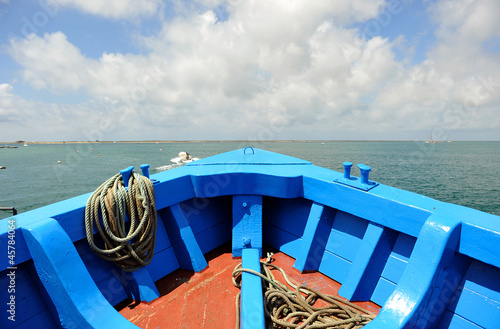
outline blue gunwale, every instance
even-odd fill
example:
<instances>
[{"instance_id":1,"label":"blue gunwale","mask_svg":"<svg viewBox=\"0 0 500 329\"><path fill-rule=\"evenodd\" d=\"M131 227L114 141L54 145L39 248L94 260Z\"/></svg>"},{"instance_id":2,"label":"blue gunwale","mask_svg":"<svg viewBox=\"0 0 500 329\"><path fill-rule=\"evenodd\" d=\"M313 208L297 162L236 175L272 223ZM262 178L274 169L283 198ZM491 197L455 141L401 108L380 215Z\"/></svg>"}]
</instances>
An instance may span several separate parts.
<instances>
[{"instance_id":1,"label":"blue gunwale","mask_svg":"<svg viewBox=\"0 0 500 329\"><path fill-rule=\"evenodd\" d=\"M183 167L155 174L151 178L157 180L155 187L157 208L160 213L166 209L195 198L205 199L237 195L257 195L265 197L290 199L301 198L312 201L316 205L351 215L366 221L373 228L370 239L376 244L386 233L390 235L388 245L394 245L395 234L401 234L416 238L416 243L409 257L408 263L380 315L367 328L376 328L377 324L383 323L385 328L399 328L411 324L419 327L418 321L437 322L442 318L434 319L429 315L429 303L453 274L463 282L469 262L479 262L498 268L500 267L500 222L499 217L472 209L442 202L417 194L380 184L366 192L334 181L342 178L343 174L314 165L310 162L279 154L256 149L254 154L244 154L240 149L191 163ZM56 220L73 243L86 238L83 220L85 206L89 193L11 217L0 221L0 245L8 245L9 221L16 221L16 266L32 259L21 230L51 218ZM356 266L347 268L360 279L342 288L353 296L371 258L358 254L355 259ZM6 256L0 261L0 271L6 270L10 265ZM433 263L424 275L420 268L429 262ZM453 311L449 307L446 311L446 319L453 319ZM401 295L409 299L405 307L401 306ZM458 261L453 253L461 254ZM305 262L306 255L301 257L301 263ZM360 267L361 261L367 264Z\"/></svg>"}]
</instances>

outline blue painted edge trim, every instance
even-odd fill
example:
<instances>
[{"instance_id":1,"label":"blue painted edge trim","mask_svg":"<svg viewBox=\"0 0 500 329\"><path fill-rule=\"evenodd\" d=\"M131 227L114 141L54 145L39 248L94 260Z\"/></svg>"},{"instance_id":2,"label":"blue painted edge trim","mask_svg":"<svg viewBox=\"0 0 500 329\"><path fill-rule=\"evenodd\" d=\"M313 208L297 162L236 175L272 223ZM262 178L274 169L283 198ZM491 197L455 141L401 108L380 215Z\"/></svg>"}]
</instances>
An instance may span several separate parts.
<instances>
[{"instance_id":1,"label":"blue painted edge trim","mask_svg":"<svg viewBox=\"0 0 500 329\"><path fill-rule=\"evenodd\" d=\"M130 322L115 310L104 297L97 287L87 270L71 240L59 223L55 219L49 218L21 228L22 232L33 261L37 273L43 285L54 304L58 317L63 328L139 328Z\"/></svg>"},{"instance_id":2,"label":"blue painted edge trim","mask_svg":"<svg viewBox=\"0 0 500 329\"><path fill-rule=\"evenodd\" d=\"M262 287L262 279L259 277L250 273L243 272L242 275L241 302L241 329L265 329L265 324ZM248 248L242 250L242 268L250 269L261 273L260 266L259 249Z\"/></svg>"}]
</instances>

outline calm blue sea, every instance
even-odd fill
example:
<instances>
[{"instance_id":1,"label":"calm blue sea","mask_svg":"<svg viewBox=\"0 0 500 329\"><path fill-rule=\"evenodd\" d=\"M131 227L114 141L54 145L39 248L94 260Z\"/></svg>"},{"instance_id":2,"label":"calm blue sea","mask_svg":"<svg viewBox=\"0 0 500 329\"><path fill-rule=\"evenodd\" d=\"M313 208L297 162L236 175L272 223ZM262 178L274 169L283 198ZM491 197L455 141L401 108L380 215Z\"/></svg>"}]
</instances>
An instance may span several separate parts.
<instances>
[{"instance_id":1,"label":"calm blue sea","mask_svg":"<svg viewBox=\"0 0 500 329\"><path fill-rule=\"evenodd\" d=\"M252 146L312 161L316 165L342 172L342 162L363 163L372 167L370 178L378 182L418 193L443 201L463 205L500 216L500 142L460 142L433 144L421 142L354 142L312 141L308 142L197 142L177 143L47 144L31 144L24 148L21 143L17 149L0 148L0 165L8 168L0 171L0 206L13 206L22 212L95 190L101 183L122 169L132 165L138 168L140 164L147 163L151 165L151 174L180 166L171 161L182 151L187 151L195 157L202 158L247 146ZM0 212L0 218L9 217L9 212ZM360 176L356 168L352 175Z\"/></svg>"}]
</instances>

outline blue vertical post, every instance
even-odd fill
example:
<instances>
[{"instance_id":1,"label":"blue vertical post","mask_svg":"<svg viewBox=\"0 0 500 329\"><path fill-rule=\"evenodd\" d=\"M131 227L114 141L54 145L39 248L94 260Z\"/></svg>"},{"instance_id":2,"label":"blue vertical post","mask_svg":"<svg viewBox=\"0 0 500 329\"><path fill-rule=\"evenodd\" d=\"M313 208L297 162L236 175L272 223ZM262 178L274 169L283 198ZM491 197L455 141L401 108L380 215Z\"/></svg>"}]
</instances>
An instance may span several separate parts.
<instances>
[{"instance_id":1,"label":"blue vertical post","mask_svg":"<svg viewBox=\"0 0 500 329\"><path fill-rule=\"evenodd\" d=\"M262 256L262 196L250 195L235 195L233 198L233 228L232 251L233 257L238 257L242 255L242 249L247 248L256 248L259 252L259 256Z\"/></svg>"},{"instance_id":2,"label":"blue vertical post","mask_svg":"<svg viewBox=\"0 0 500 329\"><path fill-rule=\"evenodd\" d=\"M167 209L160 210L160 215L166 228L174 249L176 256L181 267L182 268L198 272L209 266L198 243L191 227L182 209L181 205L178 203L170 206L170 214Z\"/></svg>"},{"instance_id":3,"label":"blue vertical post","mask_svg":"<svg viewBox=\"0 0 500 329\"><path fill-rule=\"evenodd\" d=\"M262 255L262 196L250 195L235 195L233 198L233 231L232 247L233 257L242 257L242 267L253 270L260 273L260 258ZM242 272L241 305L241 325L242 329L265 329L262 286L261 278L253 274Z\"/></svg>"},{"instance_id":4,"label":"blue vertical post","mask_svg":"<svg viewBox=\"0 0 500 329\"><path fill-rule=\"evenodd\" d=\"M324 253L325 247L329 237L336 211L328 207L313 202L302 238L302 246L298 252L294 267L302 272L307 271L314 271L318 270Z\"/></svg>"},{"instance_id":5,"label":"blue vertical post","mask_svg":"<svg viewBox=\"0 0 500 329\"><path fill-rule=\"evenodd\" d=\"M339 295L350 300L362 301L366 301L370 300L394 246L398 233L373 223L369 223L356 255L352 263L345 281L339 290Z\"/></svg>"}]
</instances>

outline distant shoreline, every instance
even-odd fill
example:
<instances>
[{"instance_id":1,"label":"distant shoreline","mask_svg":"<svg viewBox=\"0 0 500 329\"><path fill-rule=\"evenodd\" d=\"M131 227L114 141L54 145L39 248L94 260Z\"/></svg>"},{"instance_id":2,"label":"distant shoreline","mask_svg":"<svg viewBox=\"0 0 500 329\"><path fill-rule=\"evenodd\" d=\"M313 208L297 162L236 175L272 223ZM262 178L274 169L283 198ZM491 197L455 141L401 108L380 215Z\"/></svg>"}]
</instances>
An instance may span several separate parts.
<instances>
[{"instance_id":1,"label":"distant shoreline","mask_svg":"<svg viewBox=\"0 0 500 329\"><path fill-rule=\"evenodd\" d=\"M24 143L29 145L32 144L111 144L115 143L120 144L144 144L175 143L194 143L217 142L232 142L265 143L282 143L305 142L379 142L423 142L426 140L141 140L143 141L138 140L134 141L30 141L4 142L0 142L0 145L9 144L14 144L19 145Z\"/></svg>"},{"instance_id":2,"label":"distant shoreline","mask_svg":"<svg viewBox=\"0 0 500 329\"><path fill-rule=\"evenodd\" d=\"M115 143L120 144L149 144L172 143L195 143L218 142L225 142L268 143L283 143L304 142L308 143L329 142L424 142L427 140L137 140L135 141L30 141L0 142L0 145L10 145L14 144L17 145L28 144L26 145L35 144L111 144ZM471 141L473 142L496 142L494 141L478 141ZM448 141L438 141L441 143L445 143Z\"/></svg>"}]
</instances>

